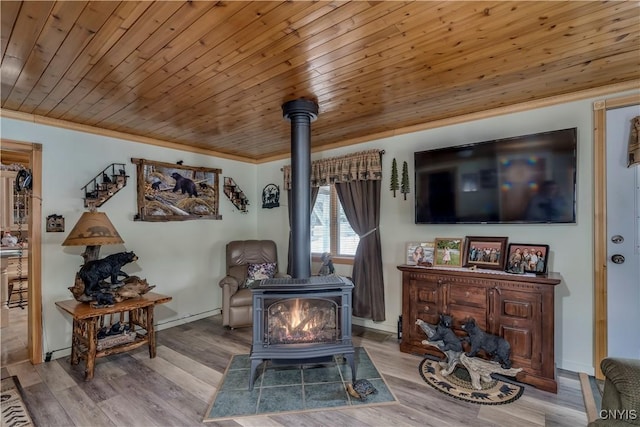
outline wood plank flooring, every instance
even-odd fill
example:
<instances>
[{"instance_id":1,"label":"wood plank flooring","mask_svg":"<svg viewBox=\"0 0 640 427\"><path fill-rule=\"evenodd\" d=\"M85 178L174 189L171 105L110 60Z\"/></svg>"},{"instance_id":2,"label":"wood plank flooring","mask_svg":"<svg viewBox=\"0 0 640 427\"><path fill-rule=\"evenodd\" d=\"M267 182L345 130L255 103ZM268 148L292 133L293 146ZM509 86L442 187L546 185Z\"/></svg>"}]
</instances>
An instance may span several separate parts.
<instances>
[{"instance_id":1,"label":"wood plank flooring","mask_svg":"<svg viewBox=\"0 0 640 427\"><path fill-rule=\"evenodd\" d=\"M97 360L94 380L84 382L84 363L74 366L69 365L69 356L35 366L26 361L5 360L3 348L2 376L17 375L25 391L26 400L37 426L76 427L125 426L293 426L483 426L579 426L588 424L577 373L559 371L559 391L556 395L527 386L523 396L513 404L492 406L471 404L453 399L429 387L418 374L419 356L401 353L395 336L390 334L386 339L354 325L354 345L365 347L400 403L394 405L241 418L217 423L203 423L202 419L210 404L217 386L232 355L250 353L251 329L227 330L222 327L221 316L214 316L158 332L157 358L149 359L147 347Z\"/></svg>"},{"instance_id":2,"label":"wood plank flooring","mask_svg":"<svg viewBox=\"0 0 640 427\"><path fill-rule=\"evenodd\" d=\"M28 329L28 311L27 307L22 308L18 307L13 307L9 309L9 321L7 325L0 329L1 345L1 367L12 365L29 359L27 347Z\"/></svg>"}]
</instances>

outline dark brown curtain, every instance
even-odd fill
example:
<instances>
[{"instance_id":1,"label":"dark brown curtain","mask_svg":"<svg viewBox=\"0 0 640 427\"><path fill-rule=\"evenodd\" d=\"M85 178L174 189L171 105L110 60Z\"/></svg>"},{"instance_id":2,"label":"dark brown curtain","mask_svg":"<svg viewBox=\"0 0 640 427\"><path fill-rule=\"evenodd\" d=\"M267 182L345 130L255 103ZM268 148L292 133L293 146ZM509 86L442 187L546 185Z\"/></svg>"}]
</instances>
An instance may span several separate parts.
<instances>
[{"instance_id":1,"label":"dark brown curtain","mask_svg":"<svg viewBox=\"0 0 640 427\"><path fill-rule=\"evenodd\" d=\"M353 293L353 315L378 321L385 321L385 311L384 288L379 227L381 185L382 176L381 159L384 150L373 149L346 155L313 161L311 165L311 186L313 190L311 196L312 208L315 203L320 186L334 185L348 221L355 232L361 237L354 259L352 278L355 286ZM291 177L291 166L284 166L284 186L290 197ZM290 275L291 266L291 232L289 238L289 256L287 270ZM288 217L291 224L291 210Z\"/></svg>"},{"instance_id":2,"label":"dark brown curtain","mask_svg":"<svg viewBox=\"0 0 640 427\"><path fill-rule=\"evenodd\" d=\"M381 180L359 180L334 184L346 217L353 229L360 237L354 260L352 278L355 286L353 293L353 316L380 321L385 321L385 303L381 247L379 228L380 216Z\"/></svg>"},{"instance_id":3,"label":"dark brown curtain","mask_svg":"<svg viewBox=\"0 0 640 427\"><path fill-rule=\"evenodd\" d=\"M292 274L292 233L290 229L289 234L288 250L287 269L287 274L290 275ZM319 187L311 187L310 190L311 211L312 211L316 200L319 193ZM292 205L290 201L292 196L292 191L290 188L287 190L288 202L288 212L289 224L291 227L292 213Z\"/></svg>"}]
</instances>

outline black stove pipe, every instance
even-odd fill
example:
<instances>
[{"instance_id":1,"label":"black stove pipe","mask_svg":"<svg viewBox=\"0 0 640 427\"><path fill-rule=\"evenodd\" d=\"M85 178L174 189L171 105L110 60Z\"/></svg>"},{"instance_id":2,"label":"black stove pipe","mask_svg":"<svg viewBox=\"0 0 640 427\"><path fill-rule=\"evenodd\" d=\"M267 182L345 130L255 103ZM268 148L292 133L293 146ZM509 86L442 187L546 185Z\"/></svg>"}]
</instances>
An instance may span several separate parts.
<instances>
[{"instance_id":1,"label":"black stove pipe","mask_svg":"<svg viewBox=\"0 0 640 427\"><path fill-rule=\"evenodd\" d=\"M311 166L310 151L311 143L310 139L311 133L310 123L318 117L318 106L316 102L306 99L298 99L286 102L282 105L283 117L291 122L291 192L292 196L290 202L292 209L291 229L292 233L292 265L291 272L293 278L305 279L311 277L311 205L311 191L310 186Z\"/></svg>"}]
</instances>

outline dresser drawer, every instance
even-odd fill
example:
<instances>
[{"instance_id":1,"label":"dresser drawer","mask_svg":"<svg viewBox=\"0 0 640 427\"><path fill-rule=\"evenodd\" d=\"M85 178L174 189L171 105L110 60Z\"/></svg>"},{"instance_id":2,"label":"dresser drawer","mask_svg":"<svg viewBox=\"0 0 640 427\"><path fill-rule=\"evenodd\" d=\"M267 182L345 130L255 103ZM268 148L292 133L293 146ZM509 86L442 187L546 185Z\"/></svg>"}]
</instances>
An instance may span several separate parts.
<instances>
[{"instance_id":1,"label":"dresser drawer","mask_svg":"<svg viewBox=\"0 0 640 427\"><path fill-rule=\"evenodd\" d=\"M474 286L451 286L449 289L449 303L452 305L456 305L480 308L484 310L487 306L487 293L486 288Z\"/></svg>"}]
</instances>

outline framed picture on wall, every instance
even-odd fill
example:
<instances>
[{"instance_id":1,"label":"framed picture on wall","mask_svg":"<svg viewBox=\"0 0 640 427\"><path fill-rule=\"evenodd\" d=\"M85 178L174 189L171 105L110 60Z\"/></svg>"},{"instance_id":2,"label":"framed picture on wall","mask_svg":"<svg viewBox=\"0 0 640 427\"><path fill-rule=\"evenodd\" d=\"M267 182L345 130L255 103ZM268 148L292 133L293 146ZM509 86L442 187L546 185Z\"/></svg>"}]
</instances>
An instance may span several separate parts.
<instances>
[{"instance_id":1,"label":"framed picture on wall","mask_svg":"<svg viewBox=\"0 0 640 427\"><path fill-rule=\"evenodd\" d=\"M65 218L61 215L53 214L46 217L46 232L65 232Z\"/></svg>"},{"instance_id":2,"label":"framed picture on wall","mask_svg":"<svg viewBox=\"0 0 640 427\"><path fill-rule=\"evenodd\" d=\"M520 243L510 243L508 247L505 271L516 274L533 273L541 275L547 273L547 268L549 252L549 245Z\"/></svg>"},{"instance_id":3,"label":"framed picture on wall","mask_svg":"<svg viewBox=\"0 0 640 427\"><path fill-rule=\"evenodd\" d=\"M140 221L179 221L199 219L210 219L219 220L223 218L219 213L219 194L218 189L220 169L192 166L131 158L131 162L137 164L137 187L138 213L134 219Z\"/></svg>"},{"instance_id":4,"label":"framed picture on wall","mask_svg":"<svg viewBox=\"0 0 640 427\"><path fill-rule=\"evenodd\" d=\"M480 268L502 270L504 269L506 248L508 237L466 236L465 241L464 260L463 264L465 267L474 266Z\"/></svg>"},{"instance_id":5,"label":"framed picture on wall","mask_svg":"<svg viewBox=\"0 0 640 427\"><path fill-rule=\"evenodd\" d=\"M439 266L444 266L457 267L461 266L461 260L462 238L436 238L434 244L435 248L434 265Z\"/></svg>"},{"instance_id":6,"label":"framed picture on wall","mask_svg":"<svg viewBox=\"0 0 640 427\"><path fill-rule=\"evenodd\" d=\"M434 261L434 242L408 242L406 245L406 265L413 265L432 266Z\"/></svg>"}]
</instances>

